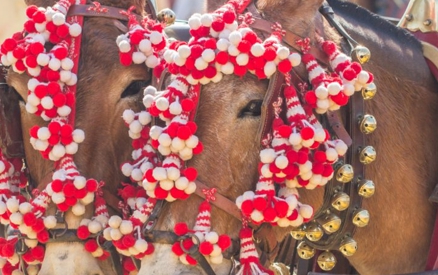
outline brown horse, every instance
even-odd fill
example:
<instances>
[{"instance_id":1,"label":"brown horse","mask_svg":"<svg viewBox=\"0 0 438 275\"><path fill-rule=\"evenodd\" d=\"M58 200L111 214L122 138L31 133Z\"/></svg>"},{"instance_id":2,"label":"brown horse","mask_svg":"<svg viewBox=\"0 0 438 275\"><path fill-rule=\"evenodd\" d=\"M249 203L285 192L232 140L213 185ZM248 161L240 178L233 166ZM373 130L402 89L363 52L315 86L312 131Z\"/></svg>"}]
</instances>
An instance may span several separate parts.
<instances>
[{"instance_id":1,"label":"brown horse","mask_svg":"<svg viewBox=\"0 0 438 275\"><path fill-rule=\"evenodd\" d=\"M375 115L379 124L378 130L367 138L367 142L375 147L378 154L377 161L366 168L366 177L376 182L377 190L375 196L364 202L364 208L369 210L371 221L367 228L359 229L355 235L359 248L356 254L348 259L360 274L394 274L420 271L424 269L432 232L435 207L427 200L438 178L436 171L438 161L435 156L438 148L435 138L438 132L434 124L438 102L437 85L424 60L419 42L406 32L352 4L331 0L330 2L343 26L359 43L368 47L372 53L372 60L364 67L375 75L379 93L372 101L366 103L366 112ZM252 108L262 101L267 89L267 82L259 81L252 74L244 77L226 76L220 83L204 85L196 119L199 129L197 134L204 144L204 152L192 160L191 165L199 170L199 180L234 201L244 190L254 190L254 184L257 180L259 141L255 139L260 122L260 109ZM318 11L323 0L257 0L257 7L268 21L281 23L283 28L314 41L316 29L324 38L339 42L341 38L322 18ZM157 245L155 254L143 260L139 274L201 274L200 268L181 265L166 245ZM193 196L186 201L178 201L171 204L163 212L164 217L156 227L162 230L172 230L175 223L185 221L193 226L200 199ZM236 237L241 226L239 221L220 209L214 207L212 211L212 226L215 231ZM323 202L324 189L309 192L303 191L301 197L303 201L319 208ZM217 274L227 274L230 262L214 268ZM209 1L208 8L211 12L222 4L217 1ZM277 230L278 241L283 238L285 230Z\"/></svg>"},{"instance_id":2,"label":"brown horse","mask_svg":"<svg viewBox=\"0 0 438 275\"><path fill-rule=\"evenodd\" d=\"M106 183L105 187L111 194L117 194L117 187L124 179L118 167L130 157L130 140L121 116L125 109L139 110L140 96L139 91L150 79L151 74L145 66L137 65L126 67L119 62L119 52L115 42L118 35L124 33L114 24L114 20L101 17L89 17L84 20L83 37L79 66L77 96L76 127L83 129L87 137L75 157L75 162L83 175ZM116 274L110 260L103 262L97 260L84 250L83 243L47 243L44 262L39 274L68 274L83 275ZM10 72L7 79L8 84L14 88L22 98L21 107L21 121L25 144L25 150L27 162L32 180L37 183L39 190L50 182L54 162L43 160L39 153L30 146L29 139L29 129L34 125L46 125L43 121L36 116L27 113L24 106L27 96L27 86L28 76ZM144 11L146 1L138 0L103 0L100 4L125 9L135 6L137 11ZM80 219L90 217L94 209L88 209L84 217L77 217L68 211L65 217L66 222L71 229L78 228ZM54 5L55 0L26 0L26 4L45 7ZM53 215L55 206L47 211Z\"/></svg>"}]
</instances>

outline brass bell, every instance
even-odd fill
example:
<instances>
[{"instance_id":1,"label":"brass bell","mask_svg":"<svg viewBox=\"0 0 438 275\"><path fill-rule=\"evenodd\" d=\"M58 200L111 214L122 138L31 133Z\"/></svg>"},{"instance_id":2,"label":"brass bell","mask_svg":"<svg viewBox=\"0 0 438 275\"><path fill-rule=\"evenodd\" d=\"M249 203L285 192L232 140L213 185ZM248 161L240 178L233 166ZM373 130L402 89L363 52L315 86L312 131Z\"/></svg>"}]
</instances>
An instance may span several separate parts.
<instances>
[{"instance_id":1,"label":"brass bell","mask_svg":"<svg viewBox=\"0 0 438 275\"><path fill-rule=\"evenodd\" d=\"M303 241L299 243L297 247L298 256L303 259L311 259L315 254L315 249L309 246L306 242Z\"/></svg>"},{"instance_id":2,"label":"brass bell","mask_svg":"<svg viewBox=\"0 0 438 275\"><path fill-rule=\"evenodd\" d=\"M370 50L366 47L359 45L358 46L357 45L353 51L355 52L356 56L355 56L357 60L358 61L362 64L366 63L370 60L371 56L371 54Z\"/></svg>"},{"instance_id":3,"label":"brass bell","mask_svg":"<svg viewBox=\"0 0 438 275\"><path fill-rule=\"evenodd\" d=\"M376 160L376 155L377 155L375 150L374 147L370 146L367 146L361 150L360 155L360 161L361 163L366 165L371 163Z\"/></svg>"},{"instance_id":4,"label":"brass bell","mask_svg":"<svg viewBox=\"0 0 438 275\"><path fill-rule=\"evenodd\" d=\"M159 22L164 23L168 26L173 24L174 23L176 19L176 15L171 9L167 8L164 8L166 9L162 9L157 15L157 18Z\"/></svg>"},{"instance_id":5,"label":"brass bell","mask_svg":"<svg viewBox=\"0 0 438 275\"><path fill-rule=\"evenodd\" d=\"M339 250L344 256L352 256L357 250L357 243L354 239L350 237L347 237L341 242Z\"/></svg>"},{"instance_id":6,"label":"brass bell","mask_svg":"<svg viewBox=\"0 0 438 275\"><path fill-rule=\"evenodd\" d=\"M331 203L332 207L339 211L343 211L347 209L349 206L350 202L350 198L346 193L342 192L339 192L334 195Z\"/></svg>"},{"instance_id":7,"label":"brass bell","mask_svg":"<svg viewBox=\"0 0 438 275\"><path fill-rule=\"evenodd\" d=\"M274 275L290 275L290 271L288 267L283 263L277 262L273 262L269 267L270 270L274 272Z\"/></svg>"},{"instance_id":8,"label":"brass bell","mask_svg":"<svg viewBox=\"0 0 438 275\"><path fill-rule=\"evenodd\" d=\"M377 127L377 122L374 116L368 114L366 115L365 115L360 123L360 128L362 133L366 134L370 134L374 132Z\"/></svg>"},{"instance_id":9,"label":"brass bell","mask_svg":"<svg viewBox=\"0 0 438 275\"><path fill-rule=\"evenodd\" d=\"M325 271L329 271L333 269L336 264L337 261L335 257L332 252L326 251L322 253L319 256L317 261L320 268Z\"/></svg>"},{"instance_id":10,"label":"brass bell","mask_svg":"<svg viewBox=\"0 0 438 275\"><path fill-rule=\"evenodd\" d=\"M363 209L360 209L355 212L354 212L352 220L353 224L357 226L358 227L363 227L367 226L369 222L370 216L368 211Z\"/></svg>"},{"instance_id":11,"label":"brass bell","mask_svg":"<svg viewBox=\"0 0 438 275\"><path fill-rule=\"evenodd\" d=\"M296 240L303 240L306 235L306 228L305 226L301 226L291 230L290 235Z\"/></svg>"},{"instance_id":12,"label":"brass bell","mask_svg":"<svg viewBox=\"0 0 438 275\"><path fill-rule=\"evenodd\" d=\"M369 180L361 180L358 184L358 194L363 197L365 198L369 198L374 195L375 191L375 185L373 181Z\"/></svg>"},{"instance_id":13,"label":"brass bell","mask_svg":"<svg viewBox=\"0 0 438 275\"><path fill-rule=\"evenodd\" d=\"M320 223L326 233L329 234L333 233L339 230L340 227L342 223L342 221L339 217L332 213L330 213L319 219L318 218L318 223Z\"/></svg>"},{"instance_id":14,"label":"brass bell","mask_svg":"<svg viewBox=\"0 0 438 275\"><path fill-rule=\"evenodd\" d=\"M337 181L344 183L348 183L349 182L353 179L354 175L354 171L352 166L348 164L345 164L338 169L336 173L336 177Z\"/></svg>"},{"instance_id":15,"label":"brass bell","mask_svg":"<svg viewBox=\"0 0 438 275\"><path fill-rule=\"evenodd\" d=\"M319 240L323 237L324 233L323 229L318 225L314 223L308 226L306 230L306 236L308 240L315 242Z\"/></svg>"},{"instance_id":16,"label":"brass bell","mask_svg":"<svg viewBox=\"0 0 438 275\"><path fill-rule=\"evenodd\" d=\"M377 92L377 88L375 84L373 83L369 83L367 87L362 89L362 97L365 99L363 100L368 100L373 99Z\"/></svg>"}]
</instances>

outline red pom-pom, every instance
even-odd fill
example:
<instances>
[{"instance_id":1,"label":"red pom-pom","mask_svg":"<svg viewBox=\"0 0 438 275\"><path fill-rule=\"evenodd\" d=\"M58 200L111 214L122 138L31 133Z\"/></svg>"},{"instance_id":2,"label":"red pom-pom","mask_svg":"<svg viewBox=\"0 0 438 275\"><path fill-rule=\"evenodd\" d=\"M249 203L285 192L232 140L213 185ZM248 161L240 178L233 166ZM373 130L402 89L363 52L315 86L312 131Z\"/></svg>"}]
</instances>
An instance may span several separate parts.
<instances>
[{"instance_id":1,"label":"red pom-pom","mask_svg":"<svg viewBox=\"0 0 438 275\"><path fill-rule=\"evenodd\" d=\"M35 59L37 55L44 52L44 45L38 42L33 42L35 43L30 44L29 48L32 54L35 55Z\"/></svg>"},{"instance_id":2,"label":"red pom-pom","mask_svg":"<svg viewBox=\"0 0 438 275\"><path fill-rule=\"evenodd\" d=\"M219 52L216 56L216 59L215 59L217 63L221 65L225 65L228 61L229 60L229 56L227 52L223 51Z\"/></svg>"},{"instance_id":3,"label":"red pom-pom","mask_svg":"<svg viewBox=\"0 0 438 275\"><path fill-rule=\"evenodd\" d=\"M13 56L18 59L21 59L25 57L25 52L22 47L18 47L14 49L13 52Z\"/></svg>"},{"instance_id":4,"label":"red pom-pom","mask_svg":"<svg viewBox=\"0 0 438 275\"><path fill-rule=\"evenodd\" d=\"M270 208L268 208L263 211L264 220L268 222L271 222L276 218L277 214L274 208L268 207Z\"/></svg>"},{"instance_id":5,"label":"red pom-pom","mask_svg":"<svg viewBox=\"0 0 438 275\"><path fill-rule=\"evenodd\" d=\"M200 45L194 45L192 46L191 47L191 52L190 57L191 57L195 60L202 55L203 50L204 50L202 46Z\"/></svg>"},{"instance_id":6,"label":"red pom-pom","mask_svg":"<svg viewBox=\"0 0 438 275\"><path fill-rule=\"evenodd\" d=\"M172 251L175 255L180 256L184 254L184 253L181 247L179 242L175 243L172 246Z\"/></svg>"},{"instance_id":7,"label":"red pom-pom","mask_svg":"<svg viewBox=\"0 0 438 275\"><path fill-rule=\"evenodd\" d=\"M136 240L132 234L128 234L130 235L125 235L122 239L122 241L123 245L127 248L133 247L135 244Z\"/></svg>"},{"instance_id":8,"label":"red pom-pom","mask_svg":"<svg viewBox=\"0 0 438 275\"><path fill-rule=\"evenodd\" d=\"M14 50L17 45L17 43L14 39L10 38L6 39L3 43L2 46L7 52L12 51Z\"/></svg>"},{"instance_id":9,"label":"red pom-pom","mask_svg":"<svg viewBox=\"0 0 438 275\"><path fill-rule=\"evenodd\" d=\"M38 11L38 7L34 5L31 5L27 7L26 10L26 14L28 18L32 18L35 13L36 12Z\"/></svg>"},{"instance_id":10,"label":"red pom-pom","mask_svg":"<svg viewBox=\"0 0 438 275\"><path fill-rule=\"evenodd\" d=\"M67 206L71 207L75 205L77 203L77 199L76 196L72 196L70 197L66 197L64 202Z\"/></svg>"},{"instance_id":11,"label":"red pom-pom","mask_svg":"<svg viewBox=\"0 0 438 275\"><path fill-rule=\"evenodd\" d=\"M68 52L67 48L63 47L57 47L53 52L54 55L57 59L62 60L68 56Z\"/></svg>"},{"instance_id":12,"label":"red pom-pom","mask_svg":"<svg viewBox=\"0 0 438 275\"><path fill-rule=\"evenodd\" d=\"M30 55L26 57L25 62L26 66L30 68L36 68L38 64L37 63L36 56Z\"/></svg>"},{"instance_id":13,"label":"red pom-pom","mask_svg":"<svg viewBox=\"0 0 438 275\"><path fill-rule=\"evenodd\" d=\"M221 17L218 18L213 21L211 26L215 32L220 32L225 29L225 24Z\"/></svg>"},{"instance_id":14,"label":"red pom-pom","mask_svg":"<svg viewBox=\"0 0 438 275\"><path fill-rule=\"evenodd\" d=\"M257 35L252 31L248 31L248 33L247 31L243 37L243 41L244 40L248 41L251 45L257 42Z\"/></svg>"},{"instance_id":15,"label":"red pom-pom","mask_svg":"<svg viewBox=\"0 0 438 275\"><path fill-rule=\"evenodd\" d=\"M212 79L217 73L217 72L216 68L212 66L208 66L205 70L205 77L210 78L208 79Z\"/></svg>"},{"instance_id":16,"label":"red pom-pom","mask_svg":"<svg viewBox=\"0 0 438 275\"><path fill-rule=\"evenodd\" d=\"M70 206L64 202L63 203L57 204L58 209L62 212L65 212L69 210Z\"/></svg>"},{"instance_id":17,"label":"red pom-pom","mask_svg":"<svg viewBox=\"0 0 438 275\"><path fill-rule=\"evenodd\" d=\"M246 73L247 70L245 66L243 66L235 65L234 68L234 74L240 77L243 77Z\"/></svg>"},{"instance_id":18,"label":"red pom-pom","mask_svg":"<svg viewBox=\"0 0 438 275\"><path fill-rule=\"evenodd\" d=\"M190 99L185 99L181 101L181 106L183 111L188 112L192 111L194 108L194 102Z\"/></svg>"},{"instance_id":19,"label":"red pom-pom","mask_svg":"<svg viewBox=\"0 0 438 275\"><path fill-rule=\"evenodd\" d=\"M314 136L314 130L310 127L304 127L301 131L300 133L302 138L302 139L307 140L312 139Z\"/></svg>"},{"instance_id":20,"label":"red pom-pom","mask_svg":"<svg viewBox=\"0 0 438 275\"><path fill-rule=\"evenodd\" d=\"M327 159L326 156L325 152L321 151L316 151L314 154L314 158L317 162L321 163L326 162Z\"/></svg>"},{"instance_id":21,"label":"red pom-pom","mask_svg":"<svg viewBox=\"0 0 438 275\"><path fill-rule=\"evenodd\" d=\"M45 227L44 223L42 219L37 219L33 226L32 225L32 230L33 230L38 233L44 230L45 228Z\"/></svg>"},{"instance_id":22,"label":"red pom-pom","mask_svg":"<svg viewBox=\"0 0 438 275\"><path fill-rule=\"evenodd\" d=\"M65 105L66 101L66 96L63 94L61 93L56 94L53 98L53 102L56 107L61 107Z\"/></svg>"},{"instance_id":23,"label":"red pom-pom","mask_svg":"<svg viewBox=\"0 0 438 275\"><path fill-rule=\"evenodd\" d=\"M334 171L332 166L328 164L324 165L324 171L322 172L322 176L325 177L330 177Z\"/></svg>"},{"instance_id":24,"label":"red pom-pom","mask_svg":"<svg viewBox=\"0 0 438 275\"><path fill-rule=\"evenodd\" d=\"M154 191L155 197L158 199L163 199L167 198L169 192L163 189L159 186L158 185Z\"/></svg>"},{"instance_id":25,"label":"red pom-pom","mask_svg":"<svg viewBox=\"0 0 438 275\"><path fill-rule=\"evenodd\" d=\"M96 192L98 187L98 183L97 181L93 179L89 179L88 181L87 179L86 185L86 189L90 192Z\"/></svg>"},{"instance_id":26,"label":"red pom-pom","mask_svg":"<svg viewBox=\"0 0 438 275\"><path fill-rule=\"evenodd\" d=\"M283 218L287 216L287 214L289 206L285 201L280 200L275 203L275 208L277 215L279 218Z\"/></svg>"},{"instance_id":27,"label":"red pom-pom","mask_svg":"<svg viewBox=\"0 0 438 275\"><path fill-rule=\"evenodd\" d=\"M75 196L77 199L81 199L85 197L86 196L88 192L86 188L81 188L83 189L76 190L75 195Z\"/></svg>"},{"instance_id":28,"label":"red pom-pom","mask_svg":"<svg viewBox=\"0 0 438 275\"><path fill-rule=\"evenodd\" d=\"M85 250L91 253L97 250L98 249L98 245L96 241L96 240L92 239L94 240L89 240L84 244Z\"/></svg>"},{"instance_id":29,"label":"red pom-pom","mask_svg":"<svg viewBox=\"0 0 438 275\"><path fill-rule=\"evenodd\" d=\"M229 10L226 10L228 11L224 12L223 17L223 21L228 24L232 24L235 21L236 17L235 13L233 11Z\"/></svg>"},{"instance_id":30,"label":"red pom-pom","mask_svg":"<svg viewBox=\"0 0 438 275\"><path fill-rule=\"evenodd\" d=\"M56 179L52 181L51 186L52 190L56 193L58 193L62 191L63 187L63 182L61 180L57 179Z\"/></svg>"},{"instance_id":31,"label":"red pom-pom","mask_svg":"<svg viewBox=\"0 0 438 275\"><path fill-rule=\"evenodd\" d=\"M58 37L63 38L67 37L69 34L69 27L65 24L64 24L60 26L59 25L56 31L56 33Z\"/></svg>"},{"instance_id":32,"label":"red pom-pom","mask_svg":"<svg viewBox=\"0 0 438 275\"><path fill-rule=\"evenodd\" d=\"M68 124L64 124L64 126L63 124L60 130L60 133L61 137L67 137L71 136L73 131L73 127L72 126Z\"/></svg>"},{"instance_id":33,"label":"red pom-pom","mask_svg":"<svg viewBox=\"0 0 438 275\"><path fill-rule=\"evenodd\" d=\"M267 206L268 205L266 200L265 197L256 197L253 201L253 205L256 210L261 211L265 210Z\"/></svg>"},{"instance_id":34,"label":"red pom-pom","mask_svg":"<svg viewBox=\"0 0 438 275\"><path fill-rule=\"evenodd\" d=\"M307 162L308 158L308 154L306 152L300 151L299 153L298 151L298 156L297 163L302 165L303 164Z\"/></svg>"},{"instance_id":35,"label":"red pom-pom","mask_svg":"<svg viewBox=\"0 0 438 275\"><path fill-rule=\"evenodd\" d=\"M45 258L44 257L45 250L43 246L38 245L38 246L35 247L30 251L32 255L36 260L41 261Z\"/></svg>"},{"instance_id":36,"label":"red pom-pom","mask_svg":"<svg viewBox=\"0 0 438 275\"><path fill-rule=\"evenodd\" d=\"M254 208L253 202L250 200L246 200L242 202L241 209L244 215L248 216L253 212Z\"/></svg>"},{"instance_id":37,"label":"red pom-pom","mask_svg":"<svg viewBox=\"0 0 438 275\"><path fill-rule=\"evenodd\" d=\"M31 263L31 262L35 261L35 259L32 254L31 251L27 251L26 253L22 255L22 259L27 263Z\"/></svg>"},{"instance_id":38,"label":"red pom-pom","mask_svg":"<svg viewBox=\"0 0 438 275\"><path fill-rule=\"evenodd\" d=\"M163 64L161 64L157 65L153 70L153 73L156 78L160 78L162 73L163 72L165 67L164 66Z\"/></svg>"},{"instance_id":39,"label":"red pom-pom","mask_svg":"<svg viewBox=\"0 0 438 275\"><path fill-rule=\"evenodd\" d=\"M18 71L23 72L27 69L26 68L23 61L22 60L18 60L15 64L15 66Z\"/></svg>"},{"instance_id":40,"label":"red pom-pom","mask_svg":"<svg viewBox=\"0 0 438 275\"><path fill-rule=\"evenodd\" d=\"M86 225L82 225L77 228L77 234L78 238L84 240L88 238L90 234L90 233L87 226Z\"/></svg>"},{"instance_id":41,"label":"red pom-pom","mask_svg":"<svg viewBox=\"0 0 438 275\"><path fill-rule=\"evenodd\" d=\"M136 270L136 267L132 259L130 258L125 257L123 260L123 267L126 271L131 272Z\"/></svg>"},{"instance_id":42,"label":"red pom-pom","mask_svg":"<svg viewBox=\"0 0 438 275\"><path fill-rule=\"evenodd\" d=\"M276 56L277 56L275 48L271 46L266 48L264 53L263 56L267 61L271 61L275 60Z\"/></svg>"},{"instance_id":43,"label":"red pom-pom","mask_svg":"<svg viewBox=\"0 0 438 275\"><path fill-rule=\"evenodd\" d=\"M279 62L278 67L279 71L284 74L285 74L292 70L292 66L291 62L287 59L286 59Z\"/></svg>"},{"instance_id":44,"label":"red pom-pom","mask_svg":"<svg viewBox=\"0 0 438 275\"><path fill-rule=\"evenodd\" d=\"M304 64L307 64L312 61L315 61L315 57L314 59L313 55L309 54L305 54L302 56L302 60Z\"/></svg>"},{"instance_id":45,"label":"red pom-pom","mask_svg":"<svg viewBox=\"0 0 438 275\"><path fill-rule=\"evenodd\" d=\"M73 183L71 182L69 182L65 184L63 190L65 196L67 197L71 197L75 195L76 188L75 187Z\"/></svg>"},{"instance_id":46,"label":"red pom-pom","mask_svg":"<svg viewBox=\"0 0 438 275\"><path fill-rule=\"evenodd\" d=\"M322 45L322 48L326 54L330 56L332 54L337 50L336 44L334 42L330 41L324 41Z\"/></svg>"},{"instance_id":47,"label":"red pom-pom","mask_svg":"<svg viewBox=\"0 0 438 275\"><path fill-rule=\"evenodd\" d=\"M24 28L26 32L31 33L32 33L36 32L35 23L35 22L31 20L27 20L24 24Z\"/></svg>"},{"instance_id":48,"label":"red pom-pom","mask_svg":"<svg viewBox=\"0 0 438 275\"><path fill-rule=\"evenodd\" d=\"M42 23L46 21L46 17L44 12L39 10L38 10L33 13L32 18L35 22L36 23Z\"/></svg>"},{"instance_id":49,"label":"red pom-pom","mask_svg":"<svg viewBox=\"0 0 438 275\"><path fill-rule=\"evenodd\" d=\"M187 254L186 257L187 262L191 265L195 265L193 266L197 265L197 263L196 259L195 259L191 256Z\"/></svg>"},{"instance_id":50,"label":"red pom-pom","mask_svg":"<svg viewBox=\"0 0 438 275\"><path fill-rule=\"evenodd\" d=\"M120 53L119 56L120 58L119 59L121 64L125 66L130 66L132 63L132 59L131 52L127 52L129 53Z\"/></svg>"},{"instance_id":51,"label":"red pom-pom","mask_svg":"<svg viewBox=\"0 0 438 275\"><path fill-rule=\"evenodd\" d=\"M357 76L356 72L352 69L350 68L346 68L348 69L344 70L342 74L345 79L349 81L351 81L357 77Z\"/></svg>"},{"instance_id":52,"label":"red pom-pom","mask_svg":"<svg viewBox=\"0 0 438 275\"><path fill-rule=\"evenodd\" d=\"M131 44L137 45L145 38L143 33L141 32L143 31L134 31L136 32L131 33L130 38L129 37Z\"/></svg>"},{"instance_id":53,"label":"red pom-pom","mask_svg":"<svg viewBox=\"0 0 438 275\"><path fill-rule=\"evenodd\" d=\"M47 74L46 76L49 81L56 81L60 80L60 73L57 71L53 71L49 70L48 72L47 70Z\"/></svg>"},{"instance_id":54,"label":"red pom-pom","mask_svg":"<svg viewBox=\"0 0 438 275\"><path fill-rule=\"evenodd\" d=\"M291 215L287 217L289 219L287 220L293 221L297 219L298 217L298 211L295 209L293 210ZM304 184L303 186L305 186Z\"/></svg>"},{"instance_id":55,"label":"red pom-pom","mask_svg":"<svg viewBox=\"0 0 438 275\"><path fill-rule=\"evenodd\" d=\"M348 102L349 97L344 94L343 92L339 92L337 95L331 96L330 97L335 103L341 106L345 106Z\"/></svg>"},{"instance_id":56,"label":"red pom-pom","mask_svg":"<svg viewBox=\"0 0 438 275\"><path fill-rule=\"evenodd\" d=\"M374 75L372 73L368 72L369 76L369 78L367 84L369 84L373 82L374 80Z\"/></svg>"},{"instance_id":57,"label":"red pom-pom","mask_svg":"<svg viewBox=\"0 0 438 275\"><path fill-rule=\"evenodd\" d=\"M197 146L194 148L193 149L193 154L195 155L200 154L203 150L203 146L202 142L199 142Z\"/></svg>"},{"instance_id":58,"label":"red pom-pom","mask_svg":"<svg viewBox=\"0 0 438 275\"><path fill-rule=\"evenodd\" d=\"M182 126L178 128L177 135L180 139L185 140L187 140L191 135L192 134L189 128L190 127L184 126Z\"/></svg>"},{"instance_id":59,"label":"red pom-pom","mask_svg":"<svg viewBox=\"0 0 438 275\"><path fill-rule=\"evenodd\" d=\"M59 122L53 121L55 122L50 122L48 126L48 128L52 136L54 135L58 135L58 134L61 129L61 124Z\"/></svg>"},{"instance_id":60,"label":"red pom-pom","mask_svg":"<svg viewBox=\"0 0 438 275\"><path fill-rule=\"evenodd\" d=\"M288 158L289 163L293 163L297 162L298 158L298 154L297 152L293 150L289 150L286 154L287 160Z\"/></svg>"},{"instance_id":61,"label":"red pom-pom","mask_svg":"<svg viewBox=\"0 0 438 275\"><path fill-rule=\"evenodd\" d=\"M251 48L251 44L250 42L246 40L242 40L237 47L240 52L243 53L247 53L249 52Z\"/></svg>"},{"instance_id":62,"label":"red pom-pom","mask_svg":"<svg viewBox=\"0 0 438 275\"><path fill-rule=\"evenodd\" d=\"M15 248L14 244L10 243L8 243L2 247L1 252L2 256L6 258L9 258L13 256L15 252Z\"/></svg>"},{"instance_id":63,"label":"red pom-pom","mask_svg":"<svg viewBox=\"0 0 438 275\"><path fill-rule=\"evenodd\" d=\"M220 235L217 243L218 245L221 249L223 251L230 247L231 245L231 240L229 236L227 235Z\"/></svg>"},{"instance_id":64,"label":"red pom-pom","mask_svg":"<svg viewBox=\"0 0 438 275\"><path fill-rule=\"evenodd\" d=\"M194 181L197 177L198 174L196 169L192 167L187 168L184 172L184 176L190 181Z\"/></svg>"},{"instance_id":65,"label":"red pom-pom","mask_svg":"<svg viewBox=\"0 0 438 275\"><path fill-rule=\"evenodd\" d=\"M49 233L45 230L42 231L38 233L37 234L37 238L40 243L44 243L48 242L49 238Z\"/></svg>"},{"instance_id":66,"label":"red pom-pom","mask_svg":"<svg viewBox=\"0 0 438 275\"><path fill-rule=\"evenodd\" d=\"M30 136L34 138L38 138L38 135L37 134L40 127L38 126L34 126L30 128L29 132Z\"/></svg>"},{"instance_id":67,"label":"red pom-pom","mask_svg":"<svg viewBox=\"0 0 438 275\"><path fill-rule=\"evenodd\" d=\"M31 227L36 223L36 219L35 215L31 212L27 213L23 215L23 220L25 224L26 225L30 227Z\"/></svg>"},{"instance_id":68,"label":"red pom-pom","mask_svg":"<svg viewBox=\"0 0 438 275\"><path fill-rule=\"evenodd\" d=\"M209 242L205 241L201 243L199 247L199 252L200 250L201 254L206 255L210 255L213 251L213 245Z\"/></svg>"},{"instance_id":69,"label":"red pom-pom","mask_svg":"<svg viewBox=\"0 0 438 275\"><path fill-rule=\"evenodd\" d=\"M285 138L289 138L290 134L291 136L292 131L291 127L290 127L286 125L283 125L278 128L278 131L281 137Z\"/></svg>"},{"instance_id":70,"label":"red pom-pom","mask_svg":"<svg viewBox=\"0 0 438 275\"><path fill-rule=\"evenodd\" d=\"M208 49L216 50L217 46L216 41L214 38L209 38L211 39L206 40L204 46L207 50Z\"/></svg>"}]
</instances>

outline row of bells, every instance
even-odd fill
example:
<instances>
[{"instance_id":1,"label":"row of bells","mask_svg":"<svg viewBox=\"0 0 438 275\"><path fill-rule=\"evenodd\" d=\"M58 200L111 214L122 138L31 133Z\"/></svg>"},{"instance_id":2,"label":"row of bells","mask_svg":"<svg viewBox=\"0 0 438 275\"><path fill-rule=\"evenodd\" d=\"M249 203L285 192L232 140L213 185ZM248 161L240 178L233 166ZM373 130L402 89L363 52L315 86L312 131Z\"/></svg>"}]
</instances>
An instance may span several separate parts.
<instances>
[{"instance_id":1,"label":"row of bells","mask_svg":"<svg viewBox=\"0 0 438 275\"><path fill-rule=\"evenodd\" d=\"M323 216L306 225L300 227L292 231L291 234L294 239L301 241L297 247L297 255L305 260L314 257L316 250L307 243L319 241L325 234L331 234L336 232L341 228L342 222L341 218L332 213L328 213ZM338 211L342 211L347 210L350 204L350 196L343 192L336 192L331 199L331 206ZM362 133L367 135L373 133L377 127L377 122L374 116L366 113L359 121L359 126ZM328 251L323 251L318 257L317 261L320 268L326 271L332 270L336 263L336 258L332 252ZM353 167L348 164L343 164L336 172L335 176L337 181L343 183L348 183L352 181L354 177ZM360 180L357 184L357 193L364 198L369 198L375 194L375 184L370 180ZM352 256L357 250L357 242L349 236L345 236L340 243L339 250L344 256ZM377 155L375 149L371 146L367 146L359 150L359 159L362 164L367 165L375 161ZM364 227L368 225L370 217L369 212L363 209L358 209L353 214L352 223L358 227ZM362 64L366 63L370 58L370 51L365 47L359 46L354 49L356 55L356 59ZM376 87L373 83L362 90L362 95L365 101L374 98L377 91ZM305 237L308 240L304 241Z\"/></svg>"}]
</instances>

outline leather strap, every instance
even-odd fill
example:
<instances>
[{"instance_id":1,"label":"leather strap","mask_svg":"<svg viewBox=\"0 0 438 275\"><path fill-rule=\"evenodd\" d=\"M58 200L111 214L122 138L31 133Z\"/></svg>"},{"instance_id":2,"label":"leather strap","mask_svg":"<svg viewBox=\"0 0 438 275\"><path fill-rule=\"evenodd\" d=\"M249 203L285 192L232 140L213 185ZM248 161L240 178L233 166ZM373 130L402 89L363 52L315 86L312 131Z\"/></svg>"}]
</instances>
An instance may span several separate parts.
<instances>
[{"instance_id":1,"label":"leather strap","mask_svg":"<svg viewBox=\"0 0 438 275\"><path fill-rule=\"evenodd\" d=\"M330 127L334 132L337 137L338 138L345 142L345 144L349 147L351 146L353 141L352 140L349 134L346 130L341 120L339 111L328 111L327 113L327 117L329 124Z\"/></svg>"},{"instance_id":2,"label":"leather strap","mask_svg":"<svg viewBox=\"0 0 438 275\"><path fill-rule=\"evenodd\" d=\"M6 82L6 70L0 65L0 139L0 144L3 154L8 158L24 158L24 149L21 125L17 121L21 114L19 104L20 99L17 93L11 90Z\"/></svg>"},{"instance_id":3,"label":"leather strap","mask_svg":"<svg viewBox=\"0 0 438 275\"><path fill-rule=\"evenodd\" d=\"M72 5L69 10L67 15L68 17L73 16L97 17L102 17L106 18L119 20L124 21L128 21L129 19L125 11L127 10L114 7L100 5L102 6L97 7L94 5ZM141 15L135 14L136 17L139 22L143 19Z\"/></svg>"}]
</instances>

